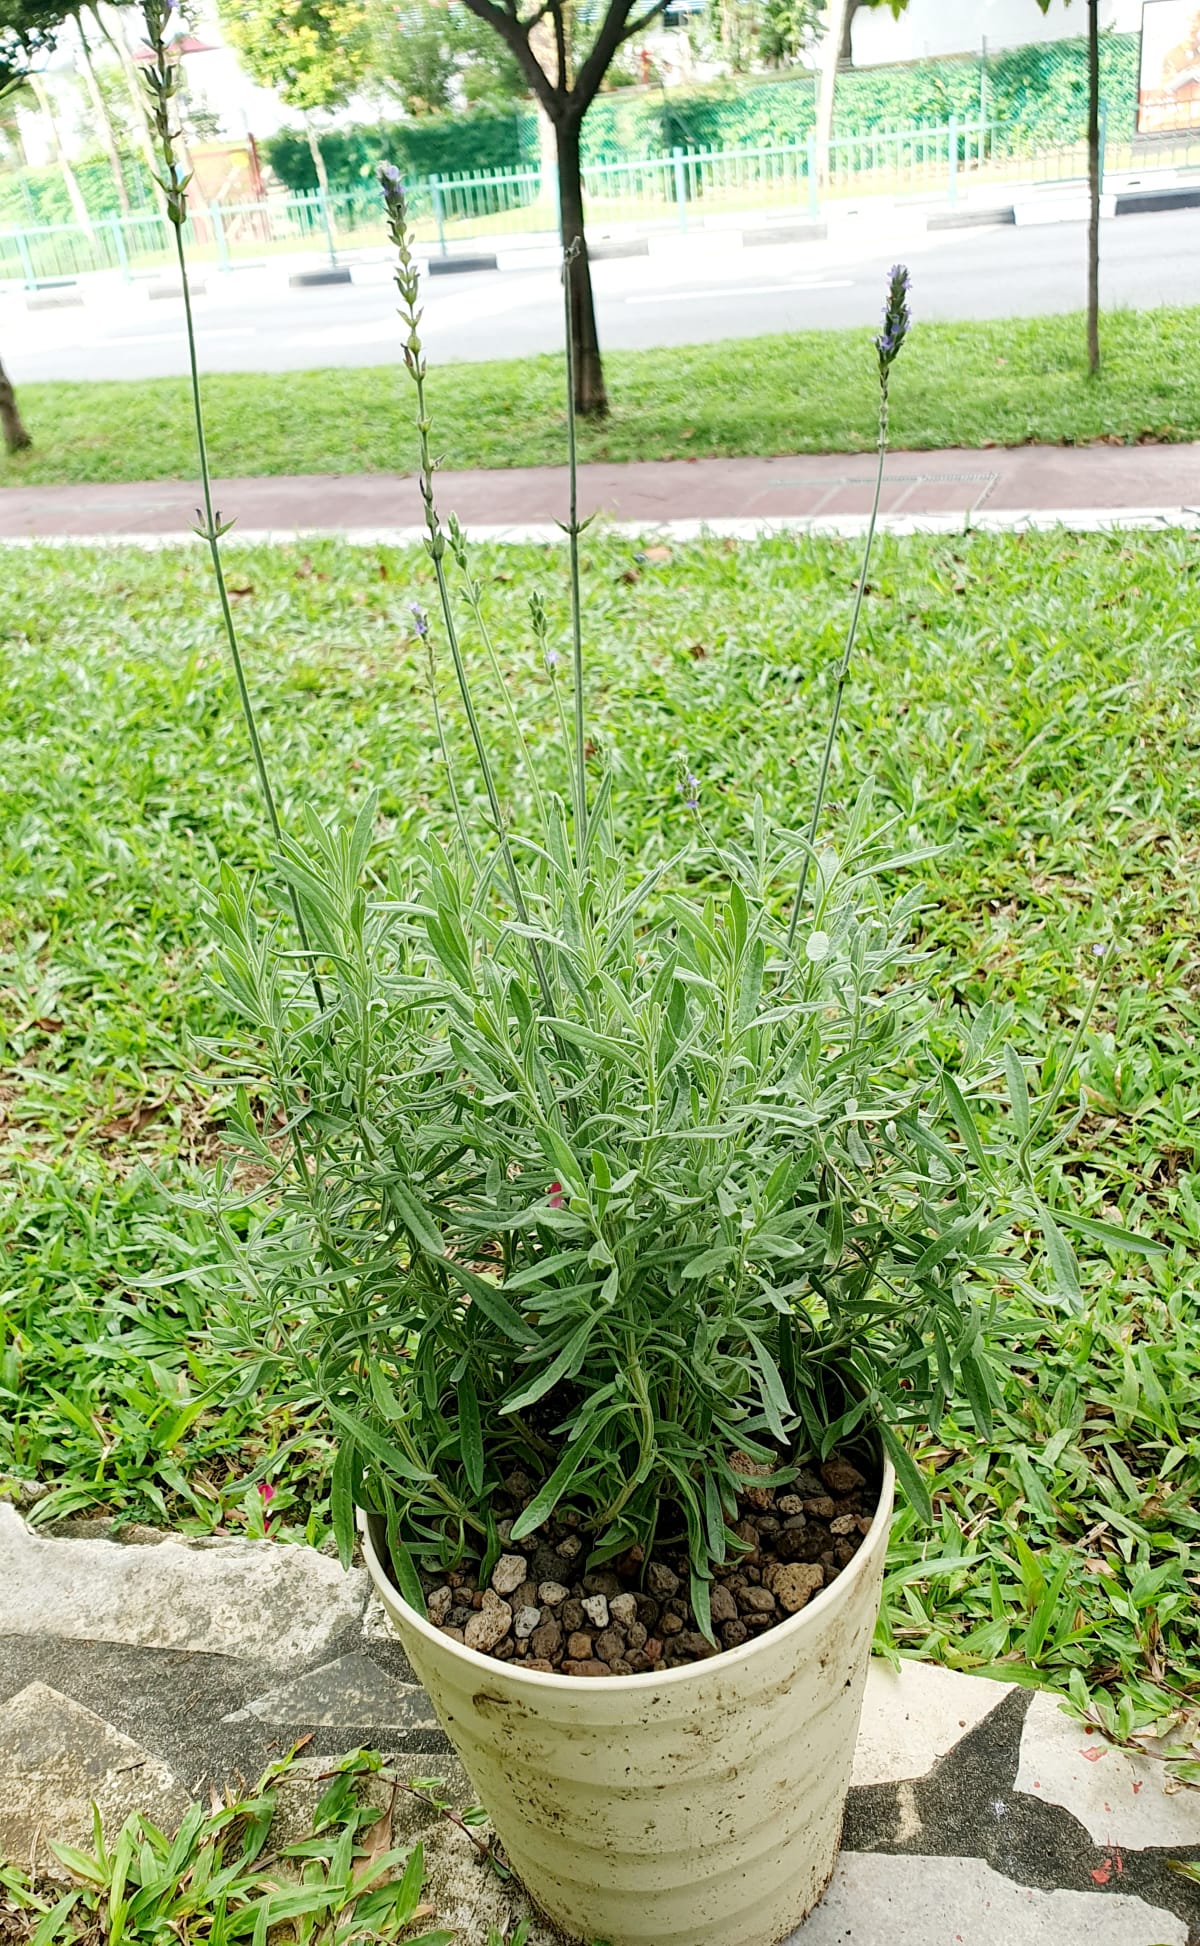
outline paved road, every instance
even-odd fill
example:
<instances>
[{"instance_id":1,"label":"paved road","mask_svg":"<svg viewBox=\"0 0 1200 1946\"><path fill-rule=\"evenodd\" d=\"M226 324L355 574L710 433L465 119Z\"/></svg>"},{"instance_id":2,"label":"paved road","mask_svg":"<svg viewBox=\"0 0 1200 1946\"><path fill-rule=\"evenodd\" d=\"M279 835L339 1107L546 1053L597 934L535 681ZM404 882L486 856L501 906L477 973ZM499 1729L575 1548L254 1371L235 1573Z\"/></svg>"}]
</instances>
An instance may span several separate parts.
<instances>
[{"instance_id":1,"label":"paved road","mask_svg":"<svg viewBox=\"0 0 1200 1946\"><path fill-rule=\"evenodd\" d=\"M819 243L745 247L717 232L685 239L662 255L600 262L594 268L601 338L606 347L664 346L801 328L869 324L878 317L886 266L901 253L913 264L915 314L922 319L990 318L1074 309L1082 303L1085 232L1082 224L908 233L898 212L893 227ZM398 355L398 332L387 268L382 262L355 272L373 281L321 289L287 290L278 271L212 276L197 306L203 364L208 371L280 370L387 363ZM136 289L83 309L28 313L15 295L0 303L0 346L15 381L166 376L184 371L181 305ZM434 360L472 360L558 349L561 303L556 273L544 267L430 280L426 288L426 338ZM1102 300L1106 306L1200 302L1200 210L1109 220L1102 232Z\"/></svg>"}]
</instances>

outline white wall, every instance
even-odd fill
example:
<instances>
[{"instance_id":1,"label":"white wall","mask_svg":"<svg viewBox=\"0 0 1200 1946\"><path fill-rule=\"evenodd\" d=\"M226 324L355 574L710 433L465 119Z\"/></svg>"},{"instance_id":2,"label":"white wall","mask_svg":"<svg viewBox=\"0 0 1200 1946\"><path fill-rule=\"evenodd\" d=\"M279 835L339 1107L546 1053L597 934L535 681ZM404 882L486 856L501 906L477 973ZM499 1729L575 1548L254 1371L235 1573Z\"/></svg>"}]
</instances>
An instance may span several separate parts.
<instances>
[{"instance_id":1,"label":"white wall","mask_svg":"<svg viewBox=\"0 0 1200 1946\"><path fill-rule=\"evenodd\" d=\"M852 25L853 60L856 67L914 60L947 54L978 53L985 36L989 50L1080 37L1086 32L1086 0L1054 0L1044 17L1036 0L910 0L904 15L895 20L886 4L859 8ZM1143 0L1099 0L1100 27L1125 32L1140 30Z\"/></svg>"}]
</instances>

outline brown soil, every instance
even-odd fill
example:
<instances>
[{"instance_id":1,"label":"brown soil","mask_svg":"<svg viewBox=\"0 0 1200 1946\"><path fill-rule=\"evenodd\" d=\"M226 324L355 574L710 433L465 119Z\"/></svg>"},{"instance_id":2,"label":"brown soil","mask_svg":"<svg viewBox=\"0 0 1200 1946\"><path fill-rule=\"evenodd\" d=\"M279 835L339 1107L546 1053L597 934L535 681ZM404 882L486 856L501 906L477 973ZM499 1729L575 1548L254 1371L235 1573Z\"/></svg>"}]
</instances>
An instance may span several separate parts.
<instances>
[{"instance_id":1,"label":"brown soil","mask_svg":"<svg viewBox=\"0 0 1200 1946\"><path fill-rule=\"evenodd\" d=\"M746 1479L734 1532L745 1547L736 1557L714 1569L710 1604L715 1646L700 1631L689 1600L687 1553L668 1546L646 1560L638 1547L589 1573L580 1516L562 1511L516 1547L506 1545L513 1518L534 1492L534 1482L516 1473L506 1483L512 1517L499 1523L505 1549L486 1588L477 1586L477 1574L422 1575L430 1620L448 1636L483 1653L542 1672L589 1678L659 1672L736 1648L799 1611L849 1564L870 1527L878 1499L879 1480L868 1480L852 1462L835 1454L815 1471L798 1466L787 1483L769 1489L760 1483L764 1471L743 1455L734 1455L734 1467Z\"/></svg>"}]
</instances>

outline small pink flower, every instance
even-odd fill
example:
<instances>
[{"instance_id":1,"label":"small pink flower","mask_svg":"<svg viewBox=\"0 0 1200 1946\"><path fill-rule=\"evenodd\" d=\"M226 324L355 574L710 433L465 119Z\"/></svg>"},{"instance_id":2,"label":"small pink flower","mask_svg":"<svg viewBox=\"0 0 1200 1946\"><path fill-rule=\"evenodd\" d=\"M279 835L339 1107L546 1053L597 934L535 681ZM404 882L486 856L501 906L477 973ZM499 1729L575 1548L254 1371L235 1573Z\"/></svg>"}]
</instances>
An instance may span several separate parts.
<instances>
[{"instance_id":1,"label":"small pink flower","mask_svg":"<svg viewBox=\"0 0 1200 1946\"><path fill-rule=\"evenodd\" d=\"M263 1503L264 1511L264 1531L270 1531L270 1522L266 1511L275 1495L276 1488L268 1482L260 1482L257 1487Z\"/></svg>"},{"instance_id":2,"label":"small pink flower","mask_svg":"<svg viewBox=\"0 0 1200 1946\"><path fill-rule=\"evenodd\" d=\"M563 1207L562 1184L556 1181L550 1185L549 1206L557 1209Z\"/></svg>"}]
</instances>

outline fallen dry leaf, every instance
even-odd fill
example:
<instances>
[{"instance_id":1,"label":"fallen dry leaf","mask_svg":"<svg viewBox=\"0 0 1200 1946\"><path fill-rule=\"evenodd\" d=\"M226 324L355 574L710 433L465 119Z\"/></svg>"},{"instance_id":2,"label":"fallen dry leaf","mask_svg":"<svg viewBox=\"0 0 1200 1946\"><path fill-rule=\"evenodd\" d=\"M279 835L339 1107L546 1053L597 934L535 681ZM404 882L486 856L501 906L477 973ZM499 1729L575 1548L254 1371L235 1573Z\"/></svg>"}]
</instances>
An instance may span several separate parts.
<instances>
[{"instance_id":1,"label":"fallen dry leaf","mask_svg":"<svg viewBox=\"0 0 1200 1946\"><path fill-rule=\"evenodd\" d=\"M371 1889L383 1874L370 1868L392 1849L394 1816L398 1787L394 1785L386 1808L367 1832L362 1847L362 1865L355 1874L354 1885L356 1893L360 1895Z\"/></svg>"},{"instance_id":2,"label":"fallen dry leaf","mask_svg":"<svg viewBox=\"0 0 1200 1946\"><path fill-rule=\"evenodd\" d=\"M141 1104L127 1113L100 1126L99 1134L107 1140L119 1140L135 1135L160 1115L167 1104L165 1098Z\"/></svg>"}]
</instances>

